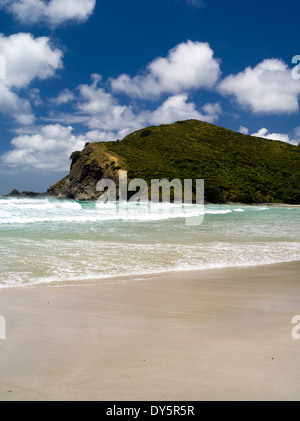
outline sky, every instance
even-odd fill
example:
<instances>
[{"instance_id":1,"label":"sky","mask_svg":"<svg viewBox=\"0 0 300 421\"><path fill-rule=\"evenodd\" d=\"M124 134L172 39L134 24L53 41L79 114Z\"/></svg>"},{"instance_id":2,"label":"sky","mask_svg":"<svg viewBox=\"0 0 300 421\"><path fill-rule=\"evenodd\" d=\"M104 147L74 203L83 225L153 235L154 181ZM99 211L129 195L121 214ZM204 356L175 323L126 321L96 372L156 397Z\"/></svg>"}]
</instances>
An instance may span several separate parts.
<instances>
[{"instance_id":1,"label":"sky","mask_svg":"<svg viewBox=\"0 0 300 421\"><path fill-rule=\"evenodd\" d=\"M168 124L179 120L198 119L236 131L298 145L300 141L299 101L300 97L300 55L299 28L300 4L294 0L279 2L268 0L226 0L0 0L0 194L6 194L13 189L42 192L69 173L71 152L83 149L86 142L117 140L136 130L152 125Z\"/></svg>"}]
</instances>

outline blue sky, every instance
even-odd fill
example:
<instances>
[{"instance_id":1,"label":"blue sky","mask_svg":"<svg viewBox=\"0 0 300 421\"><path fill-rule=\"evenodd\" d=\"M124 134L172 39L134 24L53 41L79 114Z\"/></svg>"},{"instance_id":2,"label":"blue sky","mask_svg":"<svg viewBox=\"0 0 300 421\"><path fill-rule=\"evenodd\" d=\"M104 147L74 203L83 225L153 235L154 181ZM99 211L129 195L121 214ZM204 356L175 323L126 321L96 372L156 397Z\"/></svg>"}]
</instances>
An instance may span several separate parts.
<instances>
[{"instance_id":1,"label":"blue sky","mask_svg":"<svg viewBox=\"0 0 300 421\"><path fill-rule=\"evenodd\" d=\"M237 0L145 0L0 0L0 194L7 193L13 189L43 191L68 173L70 152L83 148L85 142L122 139L128 133L146 126L171 123L182 119L195 118L213 123L233 130L297 144L300 139L299 104L300 90L300 73L292 62L293 57L300 54L299 29L300 5L293 0L287 0L283 3L264 0L241 1Z\"/></svg>"}]
</instances>

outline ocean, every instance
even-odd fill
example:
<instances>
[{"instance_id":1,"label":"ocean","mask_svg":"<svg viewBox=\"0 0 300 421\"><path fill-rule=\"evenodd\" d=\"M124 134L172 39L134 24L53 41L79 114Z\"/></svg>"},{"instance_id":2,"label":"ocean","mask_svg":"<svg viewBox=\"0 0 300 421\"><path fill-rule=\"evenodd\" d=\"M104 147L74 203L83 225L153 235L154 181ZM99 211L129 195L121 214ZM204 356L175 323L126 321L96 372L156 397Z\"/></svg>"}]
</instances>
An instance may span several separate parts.
<instances>
[{"instance_id":1,"label":"ocean","mask_svg":"<svg viewBox=\"0 0 300 421\"><path fill-rule=\"evenodd\" d=\"M300 260L300 208L294 207L223 205L205 205L202 225L192 225L186 222L197 216L193 206L181 213L177 205L160 204L150 210L134 203L127 212L118 213L112 204L107 205L96 202L81 202L44 197L38 198L2 198L0 200L0 288L19 287L61 282L89 281L106 283L123 276L134 275L140 276L167 272L268 264Z\"/></svg>"}]
</instances>

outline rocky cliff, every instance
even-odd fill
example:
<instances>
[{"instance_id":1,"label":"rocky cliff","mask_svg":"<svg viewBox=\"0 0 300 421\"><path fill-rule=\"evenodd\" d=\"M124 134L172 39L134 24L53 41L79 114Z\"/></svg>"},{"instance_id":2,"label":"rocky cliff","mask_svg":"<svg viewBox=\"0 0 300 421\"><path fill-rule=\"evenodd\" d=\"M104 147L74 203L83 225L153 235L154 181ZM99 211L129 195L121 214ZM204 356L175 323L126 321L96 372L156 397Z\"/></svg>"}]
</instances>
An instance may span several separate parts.
<instances>
[{"instance_id":1,"label":"rocky cliff","mask_svg":"<svg viewBox=\"0 0 300 421\"><path fill-rule=\"evenodd\" d=\"M99 180L106 178L114 180L118 185L118 171L120 168L120 158L112 155L106 147L106 143L91 143L86 145L86 146L82 152L74 152L71 157L72 161L69 175L48 189L48 194L60 198L67 198L79 200L94 200L98 198L100 194L96 190L96 186Z\"/></svg>"}]
</instances>

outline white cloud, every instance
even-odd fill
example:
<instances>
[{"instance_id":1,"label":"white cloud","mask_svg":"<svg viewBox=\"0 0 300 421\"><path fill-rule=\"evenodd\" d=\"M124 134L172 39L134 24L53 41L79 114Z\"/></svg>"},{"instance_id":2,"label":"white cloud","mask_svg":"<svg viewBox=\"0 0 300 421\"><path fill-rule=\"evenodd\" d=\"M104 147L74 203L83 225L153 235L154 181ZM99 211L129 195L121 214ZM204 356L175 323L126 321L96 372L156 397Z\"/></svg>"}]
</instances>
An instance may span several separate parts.
<instances>
[{"instance_id":1,"label":"white cloud","mask_svg":"<svg viewBox=\"0 0 300 421\"><path fill-rule=\"evenodd\" d=\"M91 129L100 129L104 131L110 131L123 132L126 134L143 126L145 121L142 115L137 115L133 112L132 107L124 105L120 105L118 99L114 97L111 93L107 92L102 88L98 87L98 83L101 79L101 75L92 75L93 81L92 85L81 85L78 87L79 93L79 98L77 104L77 109L81 115L87 116L86 125Z\"/></svg>"},{"instance_id":2,"label":"white cloud","mask_svg":"<svg viewBox=\"0 0 300 421\"><path fill-rule=\"evenodd\" d=\"M294 137L298 139L299 139L300 142L300 127L298 127L294 129Z\"/></svg>"},{"instance_id":3,"label":"white cloud","mask_svg":"<svg viewBox=\"0 0 300 421\"><path fill-rule=\"evenodd\" d=\"M220 77L220 70L219 61L214 58L214 53L208 43L195 42L190 41L180 44L171 50L166 58L157 58L148 65L145 73L136 76L132 78L126 74L122 74L117 78L111 80L112 91L125 93L132 97L143 98L156 98L164 93L175 94L184 92L191 89L208 88L212 88Z\"/></svg>"},{"instance_id":4,"label":"white cloud","mask_svg":"<svg viewBox=\"0 0 300 421\"><path fill-rule=\"evenodd\" d=\"M11 141L12 149L0 156L0 162L3 168L17 169L21 169L26 171L30 170L49 171L55 172L68 171L70 166L69 156L76 150L82 150L87 142L91 142L112 141L117 140L119 134L113 131L92 130L83 135L73 135L73 128L70 126L67 127L60 124L52 124L29 129L28 134L24 134L17 136Z\"/></svg>"},{"instance_id":5,"label":"white cloud","mask_svg":"<svg viewBox=\"0 0 300 421\"><path fill-rule=\"evenodd\" d=\"M43 100L40 97L40 90L36 88L33 88L28 91L28 97L30 100L30 102L36 106L41 106L43 104Z\"/></svg>"},{"instance_id":6,"label":"white cloud","mask_svg":"<svg viewBox=\"0 0 300 421\"><path fill-rule=\"evenodd\" d=\"M277 133L270 133L268 129L266 128L262 128L256 133L252 134L252 136L259 137L267 139L277 140L285 142L288 142L289 140L289 136L285 134Z\"/></svg>"},{"instance_id":7,"label":"white cloud","mask_svg":"<svg viewBox=\"0 0 300 421\"><path fill-rule=\"evenodd\" d=\"M197 110L196 106L193 102L188 103L188 94L180 94L171 97L167 99L164 103L153 112L148 115L149 123L157 125L162 124L168 124L180 120L196 119L212 123L217 120L221 112L221 108L219 104L206 104L202 109L203 113Z\"/></svg>"},{"instance_id":8,"label":"white cloud","mask_svg":"<svg viewBox=\"0 0 300 421\"><path fill-rule=\"evenodd\" d=\"M288 143L295 145L298 145L300 139L290 139L289 135L280 133L270 133L268 129L267 128L263 128L258 131L258 132L251 135L251 136L274 140L280 141Z\"/></svg>"},{"instance_id":9,"label":"white cloud","mask_svg":"<svg viewBox=\"0 0 300 421\"><path fill-rule=\"evenodd\" d=\"M85 135L86 142L100 142L113 141L117 140L117 133L111 131L111 132L102 131L100 130L96 129L88 132Z\"/></svg>"},{"instance_id":10,"label":"white cloud","mask_svg":"<svg viewBox=\"0 0 300 421\"><path fill-rule=\"evenodd\" d=\"M62 58L63 54L61 50L52 48L49 37L44 37L34 38L30 33L19 33L7 37L0 33L0 55L5 56L6 66L6 78L3 82L7 87L22 88L28 86L33 79L37 78L43 80L54 76L57 69L62 68Z\"/></svg>"},{"instance_id":11,"label":"white cloud","mask_svg":"<svg viewBox=\"0 0 300 421\"><path fill-rule=\"evenodd\" d=\"M300 80L295 80L292 78L291 69L282 61L278 59L267 59L260 63L254 68L248 67L242 72L235 75L231 75L225 78L219 85L219 91L224 95L233 95L238 103L242 106L249 107L255 113L268 113L272 114L291 113L296 113L299 109L298 99L300 94Z\"/></svg>"},{"instance_id":12,"label":"white cloud","mask_svg":"<svg viewBox=\"0 0 300 421\"><path fill-rule=\"evenodd\" d=\"M36 24L45 23L53 27L69 22L85 22L93 12L96 4L96 0L36 0L2 0L1 8L3 8L12 14L16 19L22 23L27 23Z\"/></svg>"},{"instance_id":13,"label":"white cloud","mask_svg":"<svg viewBox=\"0 0 300 421\"><path fill-rule=\"evenodd\" d=\"M21 98L14 92L0 82L0 112L14 118L17 123L24 125L31 124L34 120L34 116L31 109L30 103L25 99Z\"/></svg>"},{"instance_id":14,"label":"white cloud","mask_svg":"<svg viewBox=\"0 0 300 421\"><path fill-rule=\"evenodd\" d=\"M72 127L67 127L58 124L54 125L49 125L39 128L35 134L27 135L21 135L14 138L11 142L13 149L7 152L1 156L1 163L6 166L11 167L15 167L32 170L32 169L56 171L67 171L70 165L69 158L70 154L75 150L82 150L87 140L86 136L76 136L72 134Z\"/></svg>"},{"instance_id":15,"label":"white cloud","mask_svg":"<svg viewBox=\"0 0 300 421\"><path fill-rule=\"evenodd\" d=\"M249 129L244 126L240 126L239 131L241 133L247 135L249 134Z\"/></svg>"},{"instance_id":16,"label":"white cloud","mask_svg":"<svg viewBox=\"0 0 300 421\"><path fill-rule=\"evenodd\" d=\"M219 115L223 113L223 111L219 102L214 104L210 103L205 104L202 108L202 110L205 114L203 115L204 119L204 121L212 123L218 120L219 116Z\"/></svg>"},{"instance_id":17,"label":"white cloud","mask_svg":"<svg viewBox=\"0 0 300 421\"><path fill-rule=\"evenodd\" d=\"M68 89L65 89L59 94L57 98L52 99L52 102L58 105L66 104L73 101L75 97L73 93Z\"/></svg>"},{"instance_id":18,"label":"white cloud","mask_svg":"<svg viewBox=\"0 0 300 421\"><path fill-rule=\"evenodd\" d=\"M149 125L169 124L179 120L196 119L213 123L217 120L222 111L221 107L219 103L213 104L208 103L198 110L194 102L188 102L188 94L186 93L175 95L168 98L155 110L145 109L134 109L129 105L120 105L119 100L110 93L97 86L102 77L98 75L93 75L93 83L90 85L82 85L78 87L79 93L79 97L77 100L77 109L81 115L86 117L85 124L91 129L98 129L105 132L115 132L118 138L122 138L129 133Z\"/></svg>"},{"instance_id":19,"label":"white cloud","mask_svg":"<svg viewBox=\"0 0 300 421\"><path fill-rule=\"evenodd\" d=\"M25 124L31 124L34 118L29 101L21 97L18 91L22 88L27 88L33 80L38 79L43 80L53 77L58 69L62 68L62 57L63 53L59 50L51 47L49 37L34 38L31 34L19 33L7 37L0 33L0 55L5 56L6 68L6 79L0 81L0 112L8 115L16 119L18 123ZM30 89L28 97L36 104L39 97L37 90Z\"/></svg>"}]
</instances>

